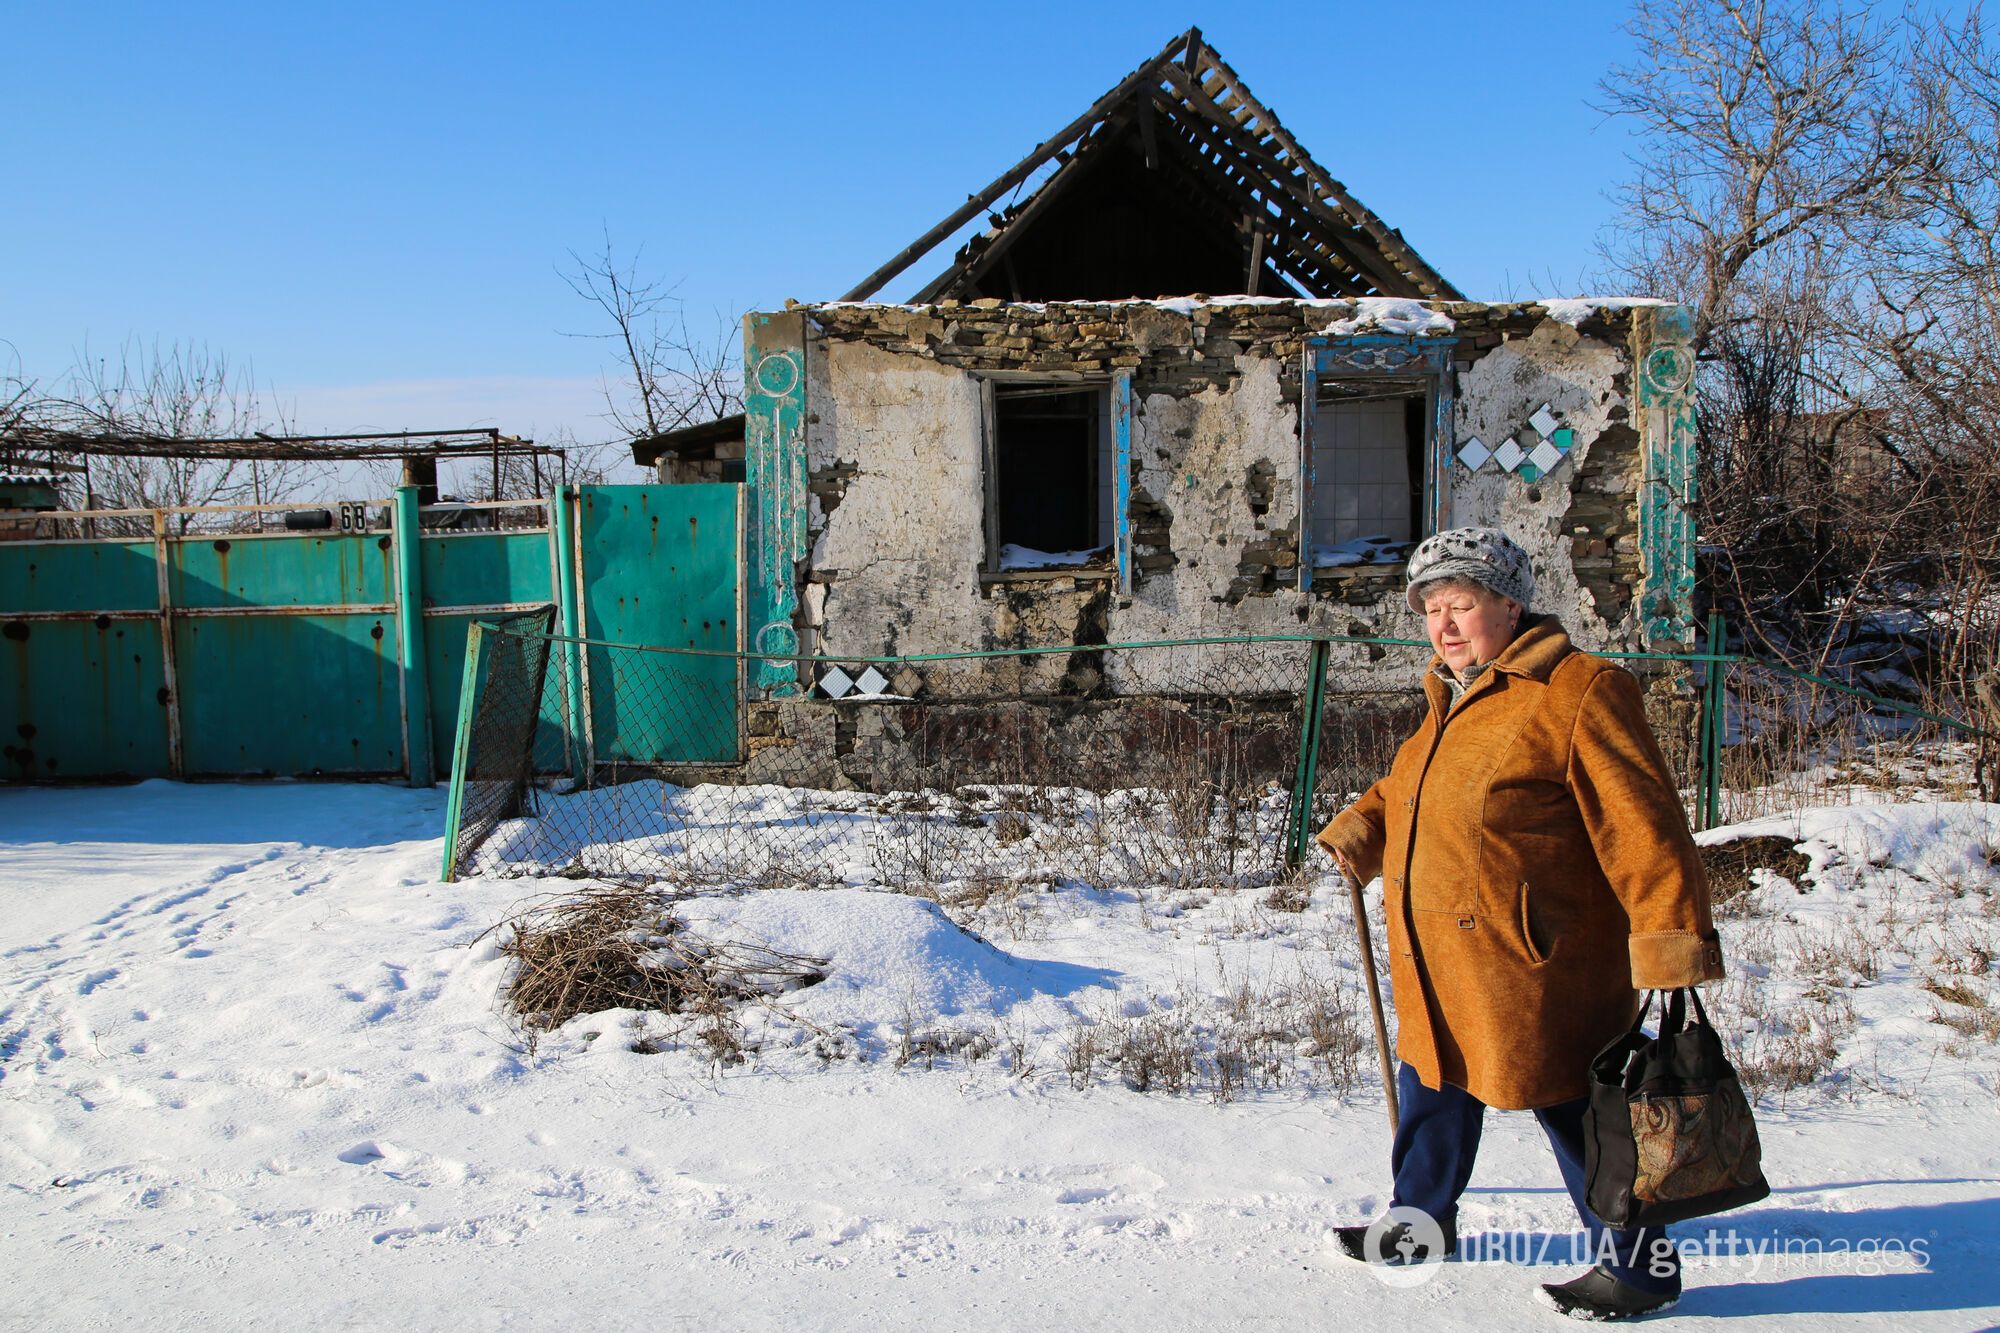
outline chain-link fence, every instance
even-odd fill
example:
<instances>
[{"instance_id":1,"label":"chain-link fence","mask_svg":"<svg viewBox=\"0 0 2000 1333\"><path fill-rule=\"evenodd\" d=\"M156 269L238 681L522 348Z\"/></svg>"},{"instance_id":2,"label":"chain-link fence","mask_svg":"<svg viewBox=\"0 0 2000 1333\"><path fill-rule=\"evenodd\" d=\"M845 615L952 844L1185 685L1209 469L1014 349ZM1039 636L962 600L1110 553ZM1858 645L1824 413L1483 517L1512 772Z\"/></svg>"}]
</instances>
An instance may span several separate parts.
<instances>
[{"instance_id":1,"label":"chain-link fence","mask_svg":"<svg viewBox=\"0 0 2000 1333\"><path fill-rule=\"evenodd\" d=\"M744 685L759 660L734 654L605 644L550 635L546 616L482 625L469 648L446 873L603 876L709 885L921 885L942 896L972 900L1008 885L1077 882L1105 891L1273 885L1289 877L1321 823L1383 773L1423 715L1419 683L1430 648L1410 641L1268 637L803 662L798 697L767 699ZM1913 753L1961 723L1841 685L1738 657L1624 655L1657 682L1655 721L1698 828L1812 801L1812 782L1848 762L1885 784L1898 780L1891 740Z\"/></svg>"},{"instance_id":2,"label":"chain-link fence","mask_svg":"<svg viewBox=\"0 0 2000 1333\"><path fill-rule=\"evenodd\" d=\"M756 663L733 655L617 646L486 627L460 763L466 776L451 855L457 873L625 876L713 884L920 883L971 896L1006 883L1081 881L1107 891L1138 885L1257 885L1281 879L1300 848L1298 809L1301 738L1318 741L1318 770L1351 787L1392 751L1418 696L1411 690L1383 697L1356 727L1307 727L1313 645L1305 639L1232 639L811 663L810 692L791 699L746 699L741 673Z\"/></svg>"},{"instance_id":3,"label":"chain-link fence","mask_svg":"<svg viewBox=\"0 0 2000 1333\"><path fill-rule=\"evenodd\" d=\"M1716 708L1701 707L1686 770L1695 786L1690 815L1696 827L1712 827L1809 806L1874 802L1886 799L1993 800L1992 737L1946 713L1972 712L1965 701L1912 689L1908 698L1890 699L1828 677L1779 665L1738 659L1719 663L1714 685L1702 688L1701 699L1715 698Z\"/></svg>"}]
</instances>

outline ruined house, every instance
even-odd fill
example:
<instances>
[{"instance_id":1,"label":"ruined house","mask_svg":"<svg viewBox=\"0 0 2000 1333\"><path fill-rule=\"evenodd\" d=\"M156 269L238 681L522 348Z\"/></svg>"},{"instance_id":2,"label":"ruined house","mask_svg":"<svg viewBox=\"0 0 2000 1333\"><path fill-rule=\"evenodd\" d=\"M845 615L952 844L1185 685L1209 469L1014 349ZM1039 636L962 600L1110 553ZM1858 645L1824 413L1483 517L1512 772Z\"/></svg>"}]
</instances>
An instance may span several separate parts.
<instances>
[{"instance_id":1,"label":"ruined house","mask_svg":"<svg viewBox=\"0 0 2000 1333\"><path fill-rule=\"evenodd\" d=\"M1685 509L1692 445L1688 321L1682 309L1642 300L1473 303L1321 167L1192 29L842 298L747 317L744 417L645 442L637 453L667 480L718 479L739 468L748 490L747 640L768 658L754 681L762 697L847 691L848 670L827 690L793 659L1265 634L1422 637L1403 600L1403 562L1413 542L1442 527L1482 523L1506 528L1533 556L1543 609L1557 613L1585 647L1639 649L1689 643L1692 535ZM904 303L874 297L942 240L1051 166ZM1354 694L1411 687L1409 663L1349 646L1335 656L1333 687ZM1142 688L1110 658L1082 675L1058 657L1041 667L1047 691L1115 696ZM978 694L989 666L939 663L896 687L951 698Z\"/></svg>"}]
</instances>

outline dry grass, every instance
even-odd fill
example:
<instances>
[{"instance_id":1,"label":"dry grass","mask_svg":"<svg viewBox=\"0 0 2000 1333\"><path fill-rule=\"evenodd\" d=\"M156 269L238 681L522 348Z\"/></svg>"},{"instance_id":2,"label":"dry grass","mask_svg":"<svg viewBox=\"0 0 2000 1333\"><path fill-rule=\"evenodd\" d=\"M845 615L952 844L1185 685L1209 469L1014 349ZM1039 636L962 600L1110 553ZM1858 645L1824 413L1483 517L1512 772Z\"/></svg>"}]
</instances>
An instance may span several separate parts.
<instances>
[{"instance_id":1,"label":"dry grass","mask_svg":"<svg viewBox=\"0 0 2000 1333\"><path fill-rule=\"evenodd\" d=\"M1343 1096L1356 1085L1370 1042L1355 980L1340 970L1324 977L1304 970L1290 979L1262 986L1241 981L1217 1000L1182 989L1178 995L1140 1003L1120 1013L1076 1016L1062 1044L1063 1068L1079 1091L1106 1076L1137 1092L1205 1093L1218 1102L1229 1102L1249 1091L1278 1088L1303 1078Z\"/></svg>"},{"instance_id":2,"label":"dry grass","mask_svg":"<svg viewBox=\"0 0 2000 1333\"><path fill-rule=\"evenodd\" d=\"M2000 1009L1996 1009L1990 996L1963 977L1946 978L1930 975L1920 984L1935 998L1928 1018L1968 1041L2000 1042Z\"/></svg>"}]
</instances>

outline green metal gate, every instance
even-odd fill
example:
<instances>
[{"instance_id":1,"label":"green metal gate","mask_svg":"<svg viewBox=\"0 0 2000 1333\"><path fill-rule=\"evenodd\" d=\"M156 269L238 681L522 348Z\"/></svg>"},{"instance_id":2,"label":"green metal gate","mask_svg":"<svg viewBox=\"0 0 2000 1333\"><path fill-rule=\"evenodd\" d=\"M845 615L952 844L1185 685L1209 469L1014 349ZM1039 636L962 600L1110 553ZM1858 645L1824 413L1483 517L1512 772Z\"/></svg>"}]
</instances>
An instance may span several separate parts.
<instances>
[{"instance_id":1,"label":"green metal gate","mask_svg":"<svg viewBox=\"0 0 2000 1333\"><path fill-rule=\"evenodd\" d=\"M475 619L550 607L612 642L734 649L738 646L739 485L559 487L558 498L453 507L457 513L540 507L540 525L506 530L423 531L414 489L344 511L370 516L356 532L177 532L183 517L241 519L259 506L38 516L46 530L69 535L116 522L151 527L152 537L55 536L0 544L0 780L273 776L403 777L428 786L450 755L468 627ZM711 693L715 723L698 736L648 737L649 721L607 704L591 729L607 756L637 760L673 747L695 762L736 757L740 703L733 660L692 671L683 688Z\"/></svg>"},{"instance_id":2,"label":"green metal gate","mask_svg":"<svg viewBox=\"0 0 2000 1333\"><path fill-rule=\"evenodd\" d=\"M581 486L577 519L580 628L583 637L615 644L638 644L732 654L739 649L739 507L742 488L734 484ZM611 668L611 655L589 651L583 677L592 757L596 763L730 763L740 758L740 663L734 656L671 656L667 687L684 698L729 701L726 706L674 710L677 726L662 725L668 715L631 691L589 688Z\"/></svg>"}]
</instances>

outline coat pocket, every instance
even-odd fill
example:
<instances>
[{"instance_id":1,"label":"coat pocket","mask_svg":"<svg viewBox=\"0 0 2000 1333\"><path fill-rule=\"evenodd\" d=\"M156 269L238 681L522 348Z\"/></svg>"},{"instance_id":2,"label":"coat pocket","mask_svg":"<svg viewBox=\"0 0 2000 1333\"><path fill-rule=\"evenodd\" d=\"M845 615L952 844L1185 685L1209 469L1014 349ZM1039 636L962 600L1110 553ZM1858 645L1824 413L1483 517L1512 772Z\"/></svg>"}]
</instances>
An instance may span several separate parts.
<instances>
[{"instance_id":1,"label":"coat pocket","mask_svg":"<svg viewBox=\"0 0 2000 1333\"><path fill-rule=\"evenodd\" d=\"M1531 902L1532 891L1528 882L1522 880L1518 885L1518 918L1520 934L1526 954L1531 962L1537 965L1545 963L1554 946L1552 940L1546 940L1546 931L1538 932Z\"/></svg>"}]
</instances>

